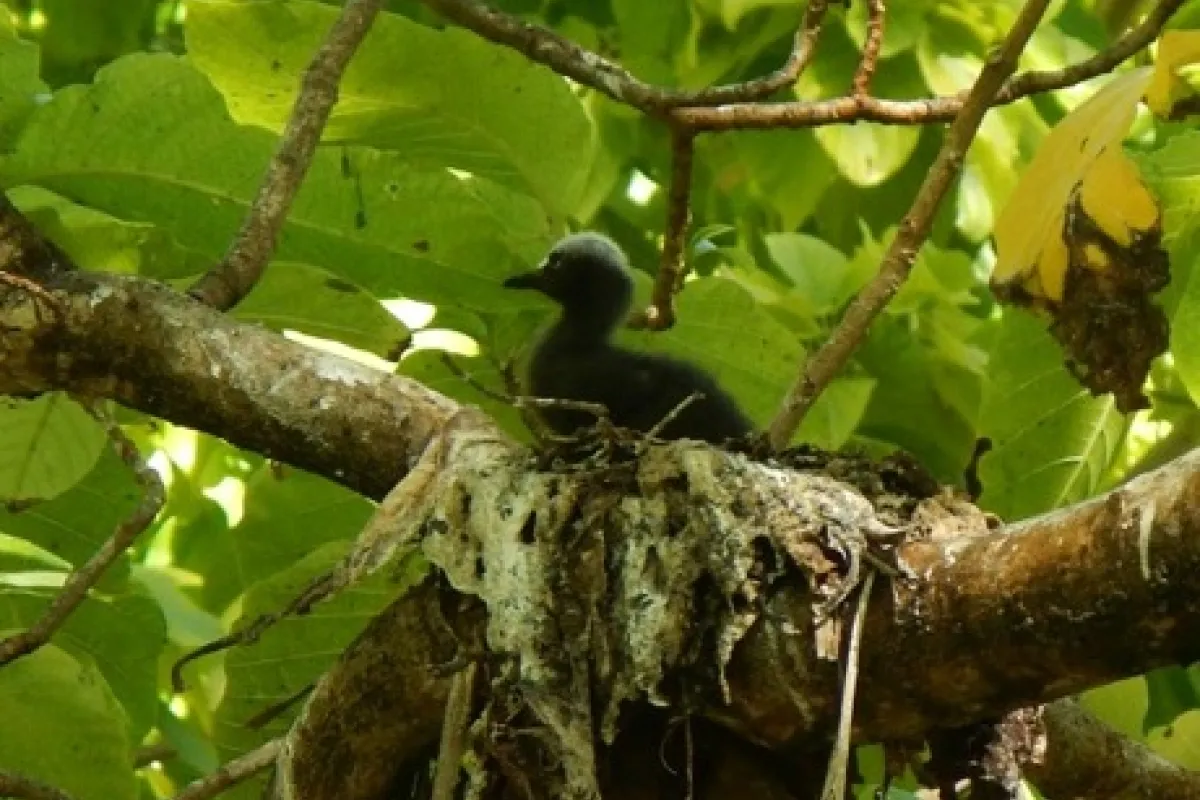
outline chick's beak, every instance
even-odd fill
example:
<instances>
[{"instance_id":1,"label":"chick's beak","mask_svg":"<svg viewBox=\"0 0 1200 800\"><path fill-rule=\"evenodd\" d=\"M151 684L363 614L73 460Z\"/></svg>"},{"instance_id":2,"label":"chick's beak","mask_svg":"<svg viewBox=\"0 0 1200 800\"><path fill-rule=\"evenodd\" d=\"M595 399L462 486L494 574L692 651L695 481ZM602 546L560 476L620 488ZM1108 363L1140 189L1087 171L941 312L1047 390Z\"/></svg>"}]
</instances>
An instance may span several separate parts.
<instances>
[{"instance_id":1,"label":"chick's beak","mask_svg":"<svg viewBox=\"0 0 1200 800\"><path fill-rule=\"evenodd\" d=\"M544 291L545 283L545 278L543 272L539 270L519 274L506 279L503 284L504 288L517 289L532 289L540 291Z\"/></svg>"}]
</instances>

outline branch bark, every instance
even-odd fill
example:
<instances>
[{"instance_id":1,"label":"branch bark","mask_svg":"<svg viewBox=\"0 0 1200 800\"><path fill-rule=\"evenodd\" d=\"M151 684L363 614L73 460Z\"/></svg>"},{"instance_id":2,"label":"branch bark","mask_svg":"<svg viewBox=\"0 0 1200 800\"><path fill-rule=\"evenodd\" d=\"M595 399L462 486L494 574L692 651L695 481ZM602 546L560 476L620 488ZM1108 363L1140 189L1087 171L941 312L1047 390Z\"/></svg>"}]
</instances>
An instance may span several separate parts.
<instances>
[{"instance_id":1,"label":"branch bark","mask_svg":"<svg viewBox=\"0 0 1200 800\"><path fill-rule=\"evenodd\" d=\"M194 297L221 310L232 308L257 284L268 264L293 201L309 168L327 121L337 100L341 77L382 6L384 0L347 0L340 16L305 71L292 113L249 213L223 260L198 280L188 292Z\"/></svg>"},{"instance_id":2,"label":"branch bark","mask_svg":"<svg viewBox=\"0 0 1200 800\"><path fill-rule=\"evenodd\" d=\"M865 632L856 735L864 739L911 739L934 727L957 726L1168 663L1188 662L1200 656L1200 451L1089 503L998 533L984 534L982 522L971 524L979 536L939 536L908 546L902 553L920 579L877 592ZM377 497L406 474L453 418L473 426L455 404L418 384L312 351L256 327L234 323L200 304L145 280L65 271L55 252L31 241L49 266L11 242L1 255L51 279L44 285L65 311L63 318L38 312L43 298L0 281L0 323L12 332L0 341L0 393L21 394L57 389L113 399L290 461ZM760 743L784 750L821 738L834 721L836 666L817 657L812 644L811 597L798 580L773 590L762 618L738 644L728 671L731 703L709 702L706 713ZM958 515L925 521L931 533L963 527ZM435 732L441 708L433 701L430 725ZM406 673L391 676L399 687L416 677ZM988 643L974 650L963 638ZM427 651L413 663L429 664Z\"/></svg>"}]
</instances>

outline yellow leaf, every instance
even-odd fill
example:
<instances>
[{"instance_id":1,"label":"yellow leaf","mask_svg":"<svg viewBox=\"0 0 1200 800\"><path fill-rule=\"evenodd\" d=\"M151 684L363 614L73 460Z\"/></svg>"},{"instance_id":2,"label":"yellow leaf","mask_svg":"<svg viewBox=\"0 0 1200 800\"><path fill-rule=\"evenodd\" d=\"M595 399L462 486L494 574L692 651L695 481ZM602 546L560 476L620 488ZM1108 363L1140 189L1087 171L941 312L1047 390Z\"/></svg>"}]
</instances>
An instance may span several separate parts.
<instances>
[{"instance_id":1,"label":"yellow leaf","mask_svg":"<svg viewBox=\"0 0 1200 800\"><path fill-rule=\"evenodd\" d=\"M1147 105L1159 118L1170 118L1174 107L1178 101L1195 93L1193 89L1180 74L1182 68L1200 61L1200 30L1174 30L1164 33L1159 44L1153 77L1145 93Z\"/></svg>"},{"instance_id":2,"label":"yellow leaf","mask_svg":"<svg viewBox=\"0 0 1200 800\"><path fill-rule=\"evenodd\" d=\"M1079 187L1080 202L1088 217L1120 247L1130 247L1135 233L1147 230L1156 224L1159 214L1159 208L1154 198L1145 187L1135 166L1117 145L1104 151L1095 161Z\"/></svg>"},{"instance_id":3,"label":"yellow leaf","mask_svg":"<svg viewBox=\"0 0 1200 800\"><path fill-rule=\"evenodd\" d=\"M1094 208L1119 196L1121 208L1108 221L1123 231L1127 215L1139 222L1145 221L1145 208L1155 204L1119 147L1135 116L1138 102L1152 76L1151 68L1143 68L1121 75L1064 119L1049 134L1022 177L996 223L997 262L992 278L993 285L1018 284L1034 299L1058 303L1062 298L1068 263L1067 248L1063 240L1065 216L1077 189L1085 208L1103 218L1105 213ZM1097 189L1087 186L1098 160ZM1118 241L1120 232L1111 232Z\"/></svg>"}]
</instances>

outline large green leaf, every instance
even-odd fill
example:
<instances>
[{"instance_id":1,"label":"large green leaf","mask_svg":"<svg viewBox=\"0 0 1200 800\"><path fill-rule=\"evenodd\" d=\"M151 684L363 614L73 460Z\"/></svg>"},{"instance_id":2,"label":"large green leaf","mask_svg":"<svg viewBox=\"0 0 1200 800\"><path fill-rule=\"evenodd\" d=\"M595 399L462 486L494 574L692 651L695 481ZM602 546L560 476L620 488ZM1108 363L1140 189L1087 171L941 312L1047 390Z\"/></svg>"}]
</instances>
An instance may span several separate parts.
<instances>
[{"instance_id":1,"label":"large green leaf","mask_svg":"<svg viewBox=\"0 0 1200 800\"><path fill-rule=\"evenodd\" d=\"M863 436L901 448L914 456L938 479L947 483L959 483L972 450L975 434L959 400L948 392L943 376L949 365L931 348L913 339L911 324L904 317L885 317L875 322L867 339L856 355L858 361L875 381L876 385L858 432Z\"/></svg>"},{"instance_id":2,"label":"large green leaf","mask_svg":"<svg viewBox=\"0 0 1200 800\"><path fill-rule=\"evenodd\" d=\"M38 100L48 91L39 74L39 48L32 43L17 36L7 15L0 15L0 47L0 86L5 88L0 94L0 146L5 150L9 149L17 132L35 107Z\"/></svg>"},{"instance_id":3,"label":"large green leaf","mask_svg":"<svg viewBox=\"0 0 1200 800\"><path fill-rule=\"evenodd\" d=\"M125 57L99 73L95 85L68 87L32 116L14 154L1 168L5 184L33 183L126 220L150 222L164 228L186 246L216 260L222 256L245 215L276 142L267 131L236 126L226 114L221 96L186 60L164 55ZM277 258L321 266L384 298L400 294L431 302L487 309L524 302L500 287L502 279L539 259L556 228L536 201L477 178L455 176L446 170L418 167L398 156L361 148L318 152L281 235Z\"/></svg>"},{"instance_id":4,"label":"large green leaf","mask_svg":"<svg viewBox=\"0 0 1200 800\"><path fill-rule=\"evenodd\" d=\"M244 320L260 322L276 330L294 330L307 334L337 341L386 358L403 349L409 338L408 329L373 297L355 285L312 266L290 262L275 262L265 273L252 292L236 307L234 315Z\"/></svg>"},{"instance_id":5,"label":"large green leaf","mask_svg":"<svg viewBox=\"0 0 1200 800\"><path fill-rule=\"evenodd\" d=\"M86 270L140 274L147 277L163 280L201 275L212 263L196 252L182 247L164 230L152 224L141 222L130 222L74 202L60 195L36 186L20 186L9 191L8 196L17 208L37 226L38 230L66 252L76 266Z\"/></svg>"},{"instance_id":6,"label":"large green leaf","mask_svg":"<svg viewBox=\"0 0 1200 800\"><path fill-rule=\"evenodd\" d=\"M144 597L123 597L112 601L85 599L54 637L53 642L85 663L94 662L124 710L119 720L122 726L128 726L132 740L140 741L156 719L158 660L165 644L165 629L161 612L154 602ZM0 586L0 628L27 628L42 616L53 595L51 590ZM9 667L0 671L0 681L7 672ZM0 708L8 709L1 701ZM0 759L4 748L0 745Z\"/></svg>"},{"instance_id":7,"label":"large green leaf","mask_svg":"<svg viewBox=\"0 0 1200 800\"><path fill-rule=\"evenodd\" d=\"M94 555L103 542L113 534L118 524L128 516L140 501L142 495L129 470L119 457L106 448L94 467L82 480L52 499L23 509L0 509L0 531L18 537L56 555L72 565L78 566ZM126 561L120 558L113 567L106 585L114 585L123 580L128 568Z\"/></svg>"},{"instance_id":8,"label":"large green leaf","mask_svg":"<svg viewBox=\"0 0 1200 800\"><path fill-rule=\"evenodd\" d=\"M0 670L0 706L4 711L4 724L0 726L0 768L40 780L82 800L135 800L138 796L137 782L132 767L132 756L124 715L95 666L79 661L54 645L48 645Z\"/></svg>"},{"instance_id":9,"label":"large green leaf","mask_svg":"<svg viewBox=\"0 0 1200 800\"><path fill-rule=\"evenodd\" d=\"M106 434L98 423L76 403L60 393L49 393L32 400L0 399L0 501L22 507L30 502L54 498L81 480L94 466L106 442Z\"/></svg>"},{"instance_id":10,"label":"large green leaf","mask_svg":"<svg viewBox=\"0 0 1200 800\"><path fill-rule=\"evenodd\" d=\"M1116 408L1110 396L1094 398L1065 369L1062 352L1046 331L1046 322L1020 310L1006 313L998 338L992 350L980 421L980 435L990 438L993 448L982 460L979 475L984 488L980 504L1006 519L1019 519L1074 503L1094 494L1115 457L1128 425Z\"/></svg>"},{"instance_id":11,"label":"large green leaf","mask_svg":"<svg viewBox=\"0 0 1200 800\"><path fill-rule=\"evenodd\" d=\"M181 533L179 563L207 577L198 595L203 607L211 611L220 611L254 584L279 571L319 546L332 541L353 539L370 516L371 504L362 497L332 482L297 469L264 464L254 470L245 481L245 516L232 528L218 526Z\"/></svg>"},{"instance_id":12,"label":"large green leaf","mask_svg":"<svg viewBox=\"0 0 1200 800\"><path fill-rule=\"evenodd\" d=\"M339 101L323 133L325 141L367 145L388 149L421 164L461 169L534 194L556 214L574 213L590 167L594 145L592 129L581 105L564 80L513 51L490 44L475 35L453 27L438 31L397 15L381 13L338 86ZM186 30L189 55L226 96L236 120L281 131L291 111L300 77L340 11L327 5L299 0L286 3L206 0L189 5Z\"/></svg>"}]
</instances>

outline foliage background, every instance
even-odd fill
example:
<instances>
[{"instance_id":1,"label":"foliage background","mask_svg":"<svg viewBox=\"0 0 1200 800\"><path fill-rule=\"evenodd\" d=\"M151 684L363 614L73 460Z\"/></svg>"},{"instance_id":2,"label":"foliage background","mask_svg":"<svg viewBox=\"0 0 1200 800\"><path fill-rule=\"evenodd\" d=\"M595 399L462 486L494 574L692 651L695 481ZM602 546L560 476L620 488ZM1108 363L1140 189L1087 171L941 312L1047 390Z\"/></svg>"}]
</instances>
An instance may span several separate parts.
<instances>
[{"instance_id":1,"label":"foliage background","mask_svg":"<svg viewBox=\"0 0 1200 800\"><path fill-rule=\"evenodd\" d=\"M395 0L363 46L265 278L236 315L412 376L453 397L486 407L516 437L526 436L513 412L474 391L444 367L438 351L451 350L478 380L493 385L548 317L545 301L501 288L503 278L529 266L569 227L603 229L625 246L648 294L663 219L670 144L664 126L438 20L417 1ZM275 629L257 646L199 662L183 695L172 695L165 673L178 655L228 631L239 618L277 607L338 558L371 511L369 502L336 485L235 449L221 441L122 410L122 420L169 483L168 504L156 523L47 649L0 671L0 766L42 777L84 800L163 796L286 726L286 718L254 731L244 721L312 680L396 589L368 584ZM1154 409L1128 418L1077 386L1039 320L995 307L986 289L992 222L1047 129L1093 90L1085 85L991 111L910 281L801 429L800 439L825 447L910 451L942 481L959 485L979 437L994 444L981 463L982 505L1010 520L1077 502L1192 446L1200 426L1200 278L1194 278L1200 136L1186 124L1140 120L1127 144L1163 202L1174 279L1162 298L1172 323L1172 349L1152 374ZM184 285L224 253L251 200L290 107L296 81L338 9L318 2L10 0L0 32L0 179L14 202L85 268L138 274ZM632 345L682 355L711 369L761 425L770 418L804 351L820 341L847 301L871 274L939 146L944 129L863 124L815 129L709 134L699 141L689 257L697 272L679 299L679 322L669 333L622 333ZM82 563L137 501L136 487L91 418L63 396L0 405L0 630L32 623L68 568ZM677 87L734 81L772 70L785 59L801 10L784 0L506 0L495 5L535 20L618 60L644 79ZM913 0L890 8L875 94L898 99L966 89L1020 6L1015 1ZM1189 767L1200 768L1199 672L1178 667L1095 691L1087 701L1110 722ZM1056 4L1022 59L1025 68L1055 68L1093 53L1110 39L1108 4L1066 0ZM815 61L795 90L803 98L839 95L848 87L864 37L864 2L828 20ZM139 746L165 742L177 755L135 771ZM1177 13L1173 27L1197 27L1200 1Z\"/></svg>"}]
</instances>

